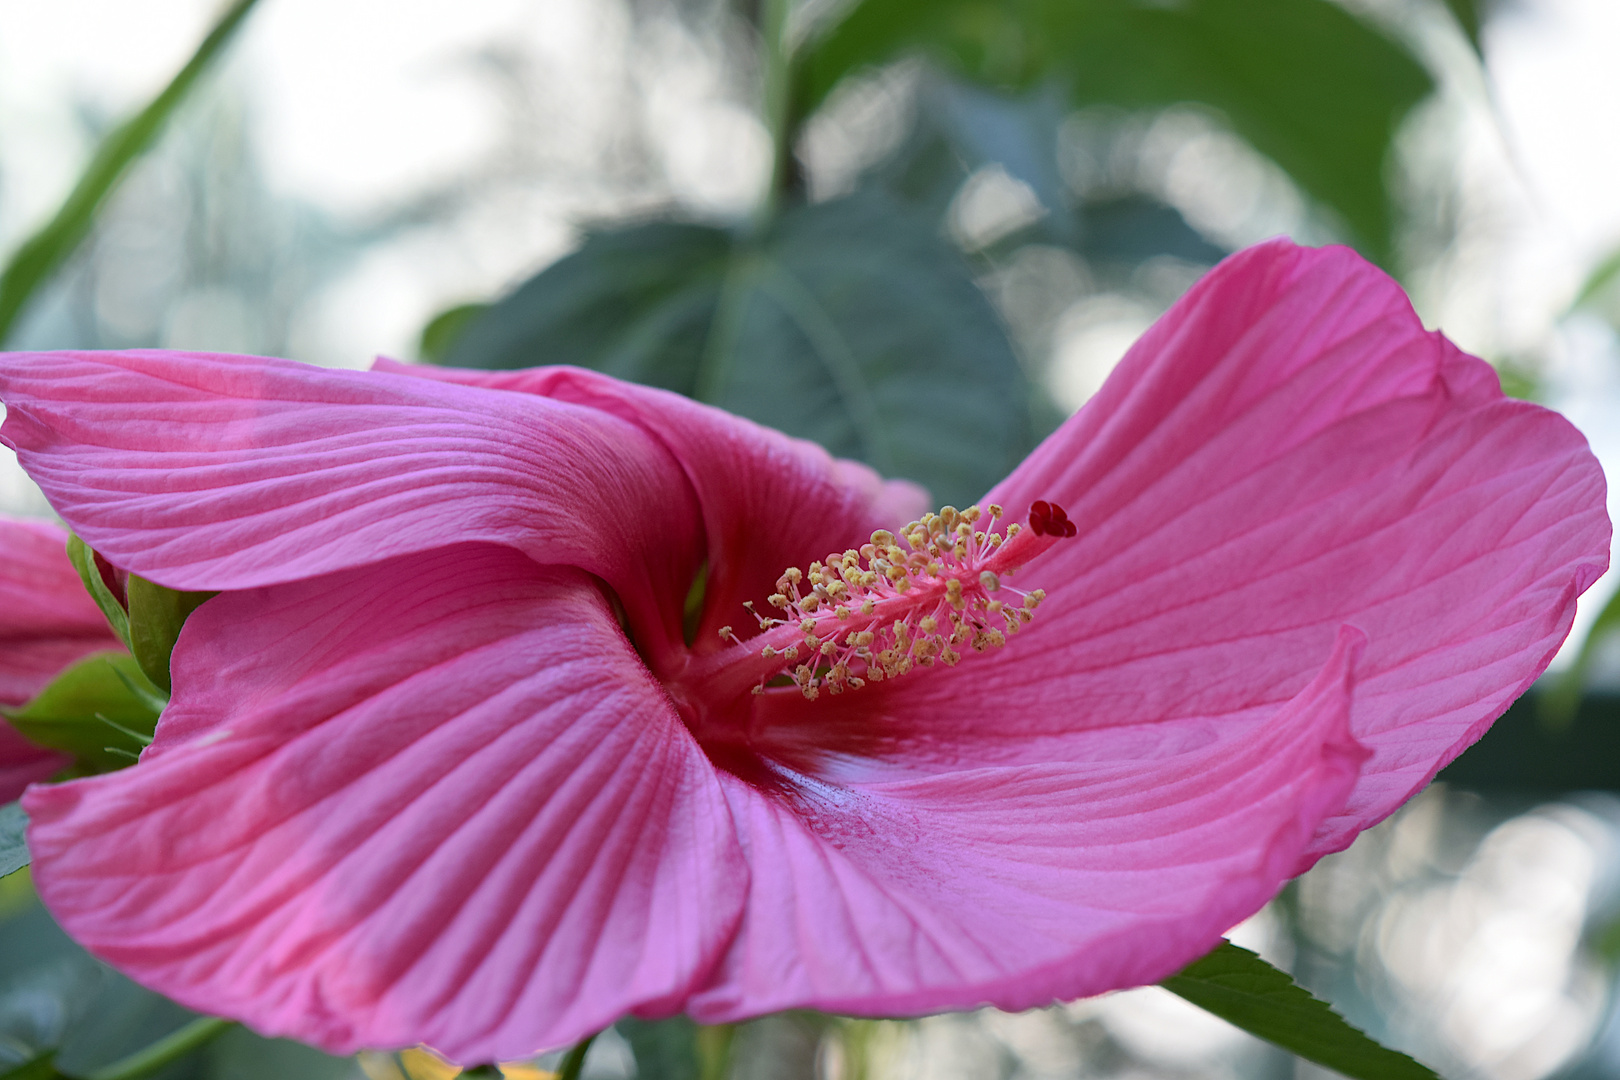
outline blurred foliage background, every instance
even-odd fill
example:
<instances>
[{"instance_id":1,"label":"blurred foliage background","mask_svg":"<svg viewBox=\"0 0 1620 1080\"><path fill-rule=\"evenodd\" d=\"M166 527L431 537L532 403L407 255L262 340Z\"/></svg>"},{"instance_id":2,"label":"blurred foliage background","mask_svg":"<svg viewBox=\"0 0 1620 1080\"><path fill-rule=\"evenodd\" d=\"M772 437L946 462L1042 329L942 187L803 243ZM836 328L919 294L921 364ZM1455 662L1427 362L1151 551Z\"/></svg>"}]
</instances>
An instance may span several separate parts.
<instances>
[{"instance_id":1,"label":"blurred foliage background","mask_svg":"<svg viewBox=\"0 0 1620 1080\"><path fill-rule=\"evenodd\" d=\"M1508 391L1565 409L1610 465L1620 461L1620 259L1612 131L1620 23L1609 0L492 0L458 5L292 0L0 3L0 340L7 348L174 348L250 352L362 367L376 354L478 368L570 363L685 392L926 484L939 502L969 503L1095 390L1131 339L1225 253L1270 235L1351 244L1403 280L1425 318L1497 364ZM1615 986L1620 953L1620 660L1620 608L1583 611L1579 650L1403 812L1306 876L1236 934L1375 1034L1456 1077L1620 1076ZM1280 1077L1318 1072L1153 988L1016 1016L989 1012L903 1023L782 1015L730 1030L625 1021L592 1047L588 1077ZM54 1050L63 1070L88 1071L173 1029L187 1014L104 969L59 934L20 874L0 880L0 1073ZM165 1074L174 1077L441 1077L454 1071L421 1053L340 1060L236 1030ZM12 467L0 475L0 500L15 511L49 511Z\"/></svg>"}]
</instances>

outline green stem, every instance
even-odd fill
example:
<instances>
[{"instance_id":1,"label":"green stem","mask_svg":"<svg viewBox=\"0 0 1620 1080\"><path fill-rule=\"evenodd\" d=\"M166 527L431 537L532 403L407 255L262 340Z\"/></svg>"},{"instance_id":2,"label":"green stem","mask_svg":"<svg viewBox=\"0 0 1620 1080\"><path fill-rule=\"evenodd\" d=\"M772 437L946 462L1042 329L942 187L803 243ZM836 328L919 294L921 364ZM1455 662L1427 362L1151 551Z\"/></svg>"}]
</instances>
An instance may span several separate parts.
<instances>
[{"instance_id":1,"label":"green stem","mask_svg":"<svg viewBox=\"0 0 1620 1080\"><path fill-rule=\"evenodd\" d=\"M79 247L90 231L98 212L134 161L152 145L168 119L229 42L258 0L234 0L172 81L143 110L110 132L101 142L74 187L50 222L23 242L0 273L0 342L4 341L29 299Z\"/></svg>"},{"instance_id":2,"label":"green stem","mask_svg":"<svg viewBox=\"0 0 1620 1080\"><path fill-rule=\"evenodd\" d=\"M592 1035L580 1041L568 1052L561 1065L557 1075L557 1080L579 1080L588 1051L596 1036Z\"/></svg>"},{"instance_id":3,"label":"green stem","mask_svg":"<svg viewBox=\"0 0 1620 1080\"><path fill-rule=\"evenodd\" d=\"M234 1021L216 1018L198 1018L168 1036L125 1058L88 1074L83 1080L141 1080L196 1050L235 1025Z\"/></svg>"}]
</instances>

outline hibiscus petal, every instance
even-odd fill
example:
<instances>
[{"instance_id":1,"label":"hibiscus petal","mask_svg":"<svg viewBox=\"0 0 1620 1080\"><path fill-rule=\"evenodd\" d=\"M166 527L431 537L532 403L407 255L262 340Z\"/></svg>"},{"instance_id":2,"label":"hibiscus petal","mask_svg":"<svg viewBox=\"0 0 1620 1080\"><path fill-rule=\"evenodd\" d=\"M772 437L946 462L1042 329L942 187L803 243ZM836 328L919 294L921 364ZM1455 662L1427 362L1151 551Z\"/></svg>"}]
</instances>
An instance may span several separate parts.
<instances>
[{"instance_id":1,"label":"hibiscus petal","mask_svg":"<svg viewBox=\"0 0 1620 1080\"><path fill-rule=\"evenodd\" d=\"M681 470L664 449L637 427L605 413L536 397L494 393L384 374L329 370L271 359L162 352L0 354L0 397L9 409L1 434L65 519L113 563L175 589L238 589L293 580L455 542L481 540L510 544L542 563L581 566L615 585L645 648L679 642L680 602L701 557L698 514Z\"/></svg>"},{"instance_id":2,"label":"hibiscus petal","mask_svg":"<svg viewBox=\"0 0 1620 1080\"><path fill-rule=\"evenodd\" d=\"M1038 497L1058 500L1081 529L1014 579L1050 592L1033 627L999 655L929 680L904 702L916 728L961 753L1050 754L1066 730L1240 711L1298 693L1341 623L1353 623L1371 639L1359 675L1351 729L1374 752L1344 812L1324 825L1310 856L1338 849L1395 808L1473 741L1541 672L1568 632L1576 598L1607 566L1610 533L1603 475L1580 433L1555 413L1503 397L1491 368L1423 328L1396 284L1346 249L1311 250L1278 241L1236 255L1207 276L1135 346L1102 390L988 497L1019 509ZM985 744L980 713L943 704L967 696L972 708L994 699L1019 702L998 715L998 749Z\"/></svg>"},{"instance_id":3,"label":"hibiscus petal","mask_svg":"<svg viewBox=\"0 0 1620 1080\"><path fill-rule=\"evenodd\" d=\"M1317 678L1288 703L1238 724L1226 718L1180 724L1148 741L1130 729L1092 729L1083 740L1085 755L1055 762L969 768L886 783L837 785L783 773L774 792L728 777L727 788L753 871L747 919L715 982L694 1001L694 1016L713 1022L799 1005L874 1016L989 1005L1017 1009L1159 980L1209 950L1222 932L1263 905L1290 875L1319 822L1342 807L1365 753L1348 735L1352 672L1363 635L1347 627Z\"/></svg>"},{"instance_id":4,"label":"hibiscus petal","mask_svg":"<svg viewBox=\"0 0 1620 1080\"><path fill-rule=\"evenodd\" d=\"M117 774L31 791L26 798L39 894L72 936L137 980L190 1006L339 1052L426 1042L460 1061L512 1059L595 1032L628 1010L654 1015L675 1010L732 935L748 878L715 774L620 633L597 586L580 571L542 568L503 546L465 545L299 583L222 596L203 607L185 627L175 653L175 697L142 764Z\"/></svg>"},{"instance_id":5,"label":"hibiscus petal","mask_svg":"<svg viewBox=\"0 0 1620 1080\"><path fill-rule=\"evenodd\" d=\"M698 651L719 647L718 627L732 624L745 634L751 631L742 602L764 600L783 571L864 542L874 529L896 527L928 510L928 494L910 481L886 481L864 464L831 457L824 449L674 393L627 383L578 368L553 367L514 371L479 371L411 365L380 359L375 369L489 388L539 395L596 408L637 424L653 434L681 464L701 504L708 540L709 577L703 616L695 642Z\"/></svg>"}]
</instances>

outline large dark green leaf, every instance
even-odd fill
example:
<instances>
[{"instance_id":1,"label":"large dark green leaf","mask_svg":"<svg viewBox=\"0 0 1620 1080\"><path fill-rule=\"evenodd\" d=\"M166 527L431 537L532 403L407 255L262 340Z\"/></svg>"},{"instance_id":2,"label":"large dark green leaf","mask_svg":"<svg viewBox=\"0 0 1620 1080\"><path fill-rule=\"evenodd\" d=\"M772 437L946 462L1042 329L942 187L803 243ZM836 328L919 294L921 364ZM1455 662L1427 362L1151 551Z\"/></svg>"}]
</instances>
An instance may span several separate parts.
<instances>
[{"instance_id":1,"label":"large dark green leaf","mask_svg":"<svg viewBox=\"0 0 1620 1080\"><path fill-rule=\"evenodd\" d=\"M99 210L124 176L129 166L152 145L163 127L231 39L257 0L235 0L213 27L192 56L170 82L143 110L107 134L56 215L17 249L0 275L0 344L30 298L71 255L88 234Z\"/></svg>"},{"instance_id":2,"label":"large dark green leaf","mask_svg":"<svg viewBox=\"0 0 1620 1080\"><path fill-rule=\"evenodd\" d=\"M1439 1080L1434 1072L1404 1054L1383 1047L1294 982L1288 974L1277 969L1250 951L1227 942L1160 985L1240 1028L1311 1061L1358 1080Z\"/></svg>"},{"instance_id":3,"label":"large dark green leaf","mask_svg":"<svg viewBox=\"0 0 1620 1080\"><path fill-rule=\"evenodd\" d=\"M31 859L26 842L27 815L18 803L14 802L0 806L0 877L4 877L28 865Z\"/></svg>"},{"instance_id":4,"label":"large dark green leaf","mask_svg":"<svg viewBox=\"0 0 1620 1080\"><path fill-rule=\"evenodd\" d=\"M1431 79L1407 51L1328 0L1194 0L1173 4L1104 0L865 0L804 52L796 94L796 113L808 114L847 73L921 50L963 76L1018 91L1053 79L1065 87L1074 106L1104 103L1139 109L1187 101L1208 104L1226 115L1236 130L1290 173L1305 190L1336 212L1362 249L1380 261L1389 256L1392 214L1384 181L1385 161L1394 129L1406 112L1432 89Z\"/></svg>"},{"instance_id":5,"label":"large dark green leaf","mask_svg":"<svg viewBox=\"0 0 1620 1080\"><path fill-rule=\"evenodd\" d=\"M1547 677L1518 700L1482 737L1442 771L1437 778L1453 785L1483 792L1540 797L1586 790L1620 791L1620 697L1611 692L1585 694L1571 717L1551 723L1542 700L1549 690Z\"/></svg>"},{"instance_id":6,"label":"large dark green leaf","mask_svg":"<svg viewBox=\"0 0 1620 1080\"><path fill-rule=\"evenodd\" d=\"M51 1051L38 1056L24 1063L11 1067L0 1073L0 1080L58 1080L62 1075L55 1067L55 1052Z\"/></svg>"},{"instance_id":7,"label":"large dark green leaf","mask_svg":"<svg viewBox=\"0 0 1620 1080\"><path fill-rule=\"evenodd\" d=\"M555 363L577 364L699 398L927 486L939 501L961 504L978 497L1020 460L1033 444L1032 393L996 315L963 261L927 221L880 195L870 193L787 211L762 238L742 240L721 229L658 222L595 235L576 253L550 267L471 323L450 349L449 364L500 369Z\"/></svg>"}]
</instances>

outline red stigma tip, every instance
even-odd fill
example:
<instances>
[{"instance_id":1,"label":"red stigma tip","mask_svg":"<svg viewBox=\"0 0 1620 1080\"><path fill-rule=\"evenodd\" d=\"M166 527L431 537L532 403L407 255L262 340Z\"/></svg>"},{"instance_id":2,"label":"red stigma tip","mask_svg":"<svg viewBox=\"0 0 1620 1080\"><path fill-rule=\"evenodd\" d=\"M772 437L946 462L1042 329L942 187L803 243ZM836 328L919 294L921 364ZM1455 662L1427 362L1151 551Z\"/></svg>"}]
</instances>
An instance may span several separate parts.
<instances>
[{"instance_id":1,"label":"red stigma tip","mask_svg":"<svg viewBox=\"0 0 1620 1080\"><path fill-rule=\"evenodd\" d=\"M1032 503L1028 520L1031 529L1037 536L1048 535L1059 538L1072 537L1077 534L1077 528L1068 518L1066 513L1060 505L1043 500L1038 500Z\"/></svg>"}]
</instances>

